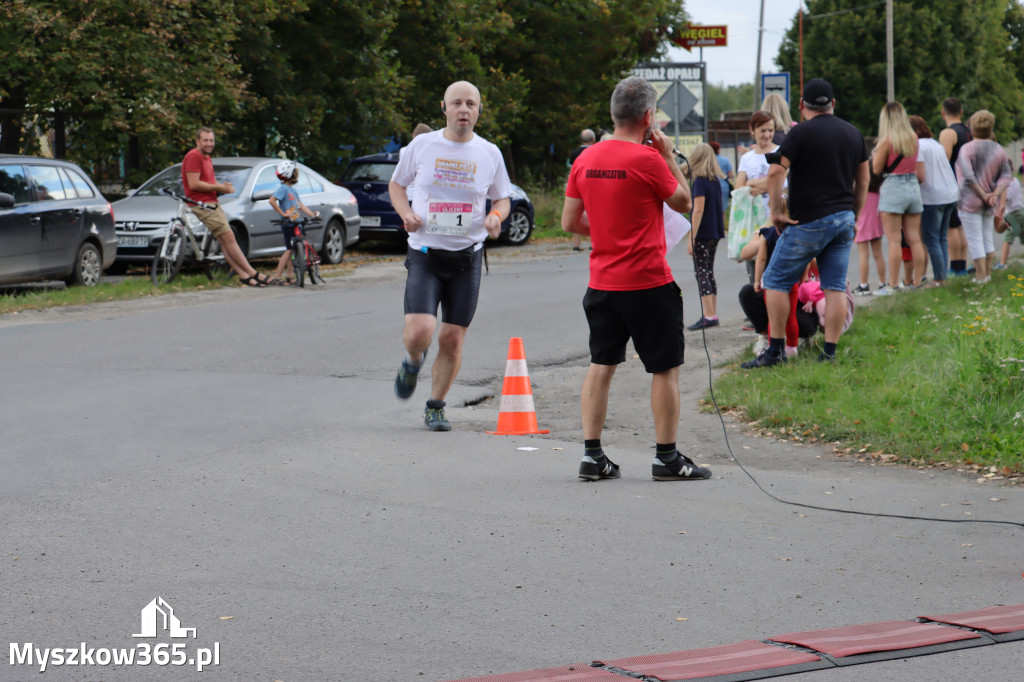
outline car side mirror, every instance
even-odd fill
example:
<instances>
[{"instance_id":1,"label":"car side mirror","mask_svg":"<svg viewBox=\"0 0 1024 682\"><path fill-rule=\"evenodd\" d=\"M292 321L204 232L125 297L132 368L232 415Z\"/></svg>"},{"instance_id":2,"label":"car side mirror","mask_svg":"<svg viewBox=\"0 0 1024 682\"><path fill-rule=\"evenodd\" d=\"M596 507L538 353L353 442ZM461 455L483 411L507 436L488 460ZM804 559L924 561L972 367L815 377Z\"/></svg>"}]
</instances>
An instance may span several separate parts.
<instances>
[{"instance_id":1,"label":"car side mirror","mask_svg":"<svg viewBox=\"0 0 1024 682\"><path fill-rule=\"evenodd\" d=\"M273 196L273 192L269 190L257 192L252 195L252 201L254 202L268 199Z\"/></svg>"},{"instance_id":2,"label":"car side mirror","mask_svg":"<svg viewBox=\"0 0 1024 682\"><path fill-rule=\"evenodd\" d=\"M12 208L15 204L15 200L13 195L5 193L0 193L0 208Z\"/></svg>"}]
</instances>

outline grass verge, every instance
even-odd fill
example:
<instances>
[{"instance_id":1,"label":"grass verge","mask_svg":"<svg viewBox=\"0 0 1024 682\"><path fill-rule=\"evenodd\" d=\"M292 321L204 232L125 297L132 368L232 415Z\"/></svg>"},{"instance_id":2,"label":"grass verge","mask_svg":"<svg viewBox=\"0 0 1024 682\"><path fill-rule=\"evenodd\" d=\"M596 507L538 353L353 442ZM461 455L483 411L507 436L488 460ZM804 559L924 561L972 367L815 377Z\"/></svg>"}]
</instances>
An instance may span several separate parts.
<instances>
[{"instance_id":1,"label":"grass verge","mask_svg":"<svg viewBox=\"0 0 1024 682\"><path fill-rule=\"evenodd\" d=\"M752 356L748 353L735 364L736 369L715 382L715 394L722 409L735 410L768 434L798 442L836 443L836 452L872 460L924 466L939 465L971 468L990 478L1019 477L1024 473L1024 279L1020 266L997 272L989 284L975 287L965 278L952 278L945 287L910 292L872 301L872 306L859 308L853 326L841 339L837 364L817 363L818 350L803 353L794 361L772 369L740 370L738 364Z\"/></svg>"}]
</instances>

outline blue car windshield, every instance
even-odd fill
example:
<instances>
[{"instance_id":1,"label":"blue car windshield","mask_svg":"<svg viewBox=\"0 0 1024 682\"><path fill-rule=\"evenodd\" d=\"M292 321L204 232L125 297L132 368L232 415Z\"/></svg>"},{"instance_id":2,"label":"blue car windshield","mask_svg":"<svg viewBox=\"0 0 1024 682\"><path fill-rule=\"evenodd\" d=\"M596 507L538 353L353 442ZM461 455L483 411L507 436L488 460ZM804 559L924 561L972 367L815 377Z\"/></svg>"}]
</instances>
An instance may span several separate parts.
<instances>
[{"instance_id":1,"label":"blue car windshield","mask_svg":"<svg viewBox=\"0 0 1024 682\"><path fill-rule=\"evenodd\" d=\"M168 188L178 194L183 194L183 189L180 164L171 167L162 172L141 187L133 196L159 196L163 194L163 189ZM215 176L218 183L230 182L234 185L236 193L221 195L223 197L233 197L244 185L253 168L247 166L227 165L216 164L215 169Z\"/></svg>"}]
</instances>

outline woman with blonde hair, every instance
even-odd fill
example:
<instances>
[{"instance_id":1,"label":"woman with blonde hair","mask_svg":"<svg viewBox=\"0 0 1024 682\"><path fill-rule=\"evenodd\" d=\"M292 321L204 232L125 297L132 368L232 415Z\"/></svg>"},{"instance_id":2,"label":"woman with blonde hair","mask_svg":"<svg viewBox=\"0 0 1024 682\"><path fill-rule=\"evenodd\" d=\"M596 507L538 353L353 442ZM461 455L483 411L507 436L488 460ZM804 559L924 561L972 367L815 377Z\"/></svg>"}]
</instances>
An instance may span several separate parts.
<instances>
[{"instance_id":1,"label":"woman with blonde hair","mask_svg":"<svg viewBox=\"0 0 1024 682\"><path fill-rule=\"evenodd\" d=\"M924 162L918 160L918 140L903 106L897 102L889 102L882 108L879 119L879 141L872 160L872 171L884 177L879 192L879 210L888 245L890 285L886 293L903 288L899 276L902 258L901 231L910 249L913 259L912 288L920 287L925 266L925 249L921 239L921 216L923 209L920 183L925 180ZM875 295L885 295L880 289Z\"/></svg>"},{"instance_id":2,"label":"woman with blonde hair","mask_svg":"<svg viewBox=\"0 0 1024 682\"><path fill-rule=\"evenodd\" d=\"M689 158L689 173L691 181L692 209L690 238L688 244L688 252L693 257L702 308L702 318L686 328L693 331L720 325L717 313L717 285L714 275L714 263L718 242L725 237L722 193L720 180L724 175L717 161L713 148L709 144L701 143L695 147Z\"/></svg>"},{"instance_id":3,"label":"woman with blonde hair","mask_svg":"<svg viewBox=\"0 0 1024 682\"><path fill-rule=\"evenodd\" d=\"M956 163L956 175L959 187L958 209L967 243L968 253L975 263L974 284L984 284L990 280L994 254L994 220L993 209L999 205L1012 177L1012 169L1005 153L998 143L991 139L995 121L994 114L984 109L974 113L968 121L974 139L962 147Z\"/></svg>"},{"instance_id":4,"label":"woman with blonde hair","mask_svg":"<svg viewBox=\"0 0 1024 682\"><path fill-rule=\"evenodd\" d=\"M785 99L780 95L776 93L771 93L765 97L760 108L771 115L775 123L775 130L773 141L776 144L781 144L785 135L793 125L789 107Z\"/></svg>"}]
</instances>

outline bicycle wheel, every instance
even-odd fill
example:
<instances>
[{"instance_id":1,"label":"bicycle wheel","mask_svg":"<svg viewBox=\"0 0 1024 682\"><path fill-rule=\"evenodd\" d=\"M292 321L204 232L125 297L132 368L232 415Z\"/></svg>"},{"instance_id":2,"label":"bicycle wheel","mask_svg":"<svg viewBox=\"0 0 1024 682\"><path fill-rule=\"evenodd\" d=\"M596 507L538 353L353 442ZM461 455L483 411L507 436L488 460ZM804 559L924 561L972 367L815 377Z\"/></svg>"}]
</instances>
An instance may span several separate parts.
<instances>
[{"instance_id":1,"label":"bicycle wheel","mask_svg":"<svg viewBox=\"0 0 1024 682\"><path fill-rule=\"evenodd\" d=\"M157 250L151 266L151 277L154 285L166 284L172 281L180 270L185 256L186 238L184 227L178 223L174 223L169 229L162 244Z\"/></svg>"},{"instance_id":2,"label":"bicycle wheel","mask_svg":"<svg viewBox=\"0 0 1024 682\"><path fill-rule=\"evenodd\" d=\"M213 235L208 233L204 239L205 243L203 247L203 262L206 275L210 281L218 283L223 283L230 279L233 273L232 269L228 263L220 249L219 241Z\"/></svg>"},{"instance_id":3,"label":"bicycle wheel","mask_svg":"<svg viewBox=\"0 0 1024 682\"><path fill-rule=\"evenodd\" d=\"M307 267L310 283L314 285L325 282L320 275L319 266L319 259L317 254L312 245L307 243L306 246Z\"/></svg>"},{"instance_id":4,"label":"bicycle wheel","mask_svg":"<svg viewBox=\"0 0 1024 682\"><path fill-rule=\"evenodd\" d=\"M306 268L305 249L305 241L296 237L292 242L292 258L296 279L299 287L304 287L305 272Z\"/></svg>"}]
</instances>

